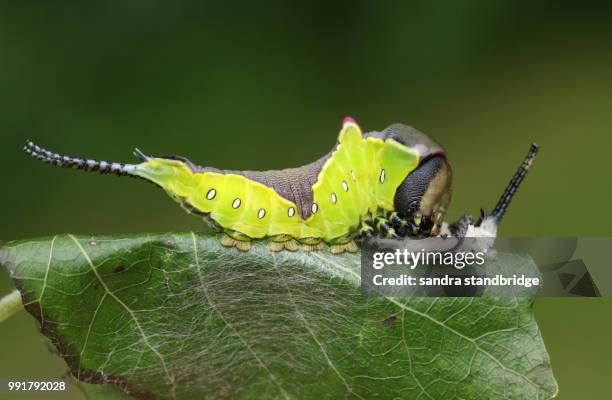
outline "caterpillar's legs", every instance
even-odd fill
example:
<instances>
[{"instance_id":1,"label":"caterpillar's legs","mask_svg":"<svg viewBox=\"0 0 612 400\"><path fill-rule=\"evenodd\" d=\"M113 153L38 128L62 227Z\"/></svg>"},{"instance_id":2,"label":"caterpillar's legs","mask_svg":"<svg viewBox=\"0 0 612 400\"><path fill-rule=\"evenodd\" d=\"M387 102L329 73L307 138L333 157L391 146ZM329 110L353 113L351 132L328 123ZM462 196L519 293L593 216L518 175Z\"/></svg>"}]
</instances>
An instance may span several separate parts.
<instances>
[{"instance_id":1,"label":"caterpillar's legs","mask_svg":"<svg viewBox=\"0 0 612 400\"><path fill-rule=\"evenodd\" d=\"M288 235L278 235L270 237L270 249L275 252L281 251L285 249L289 251L296 251L299 249L299 245L297 241Z\"/></svg>"},{"instance_id":2,"label":"caterpillar's legs","mask_svg":"<svg viewBox=\"0 0 612 400\"><path fill-rule=\"evenodd\" d=\"M384 237L391 238L399 238L399 237L390 223L388 219L384 216L379 216L375 217L375 222L376 230L380 232Z\"/></svg>"},{"instance_id":3,"label":"caterpillar's legs","mask_svg":"<svg viewBox=\"0 0 612 400\"><path fill-rule=\"evenodd\" d=\"M410 221L410 225L412 230L412 234L416 236L418 236L421 234L422 228L424 221L423 215L419 212L415 212L412 217L412 221Z\"/></svg>"},{"instance_id":4,"label":"caterpillar's legs","mask_svg":"<svg viewBox=\"0 0 612 400\"><path fill-rule=\"evenodd\" d=\"M246 251L250 250L251 246L251 238L237 231L227 229L223 231L225 233L219 242L225 247L234 247L241 251Z\"/></svg>"},{"instance_id":5,"label":"caterpillar's legs","mask_svg":"<svg viewBox=\"0 0 612 400\"><path fill-rule=\"evenodd\" d=\"M299 243L303 246L302 247L303 250L308 252L321 250L323 247L323 243L321 238L317 238L311 237L309 238L304 238L298 239Z\"/></svg>"},{"instance_id":6,"label":"caterpillar's legs","mask_svg":"<svg viewBox=\"0 0 612 400\"><path fill-rule=\"evenodd\" d=\"M353 253L358 252L359 248L353 239L353 235L347 235L342 237L335 239L327 243L330 245L330 250L332 254L341 254L345 252Z\"/></svg>"},{"instance_id":7,"label":"caterpillar's legs","mask_svg":"<svg viewBox=\"0 0 612 400\"><path fill-rule=\"evenodd\" d=\"M396 233L401 237L407 236L411 230L410 225L408 221L400 217L397 212L392 212L389 216L389 221L392 223Z\"/></svg>"},{"instance_id":8,"label":"caterpillar's legs","mask_svg":"<svg viewBox=\"0 0 612 400\"><path fill-rule=\"evenodd\" d=\"M359 234L365 238L370 238L374 237L374 229L370 224L370 223L366 221L362 221L359 230Z\"/></svg>"},{"instance_id":9,"label":"caterpillar's legs","mask_svg":"<svg viewBox=\"0 0 612 400\"><path fill-rule=\"evenodd\" d=\"M434 233L435 231L439 231L442 221L443 213L435 213L432 217L423 215L419 212L415 212L405 219L399 216L392 216L391 220L397 228L397 231L400 236L409 236L420 237L424 235L429 236L430 232ZM434 236L438 234L436 232Z\"/></svg>"}]
</instances>

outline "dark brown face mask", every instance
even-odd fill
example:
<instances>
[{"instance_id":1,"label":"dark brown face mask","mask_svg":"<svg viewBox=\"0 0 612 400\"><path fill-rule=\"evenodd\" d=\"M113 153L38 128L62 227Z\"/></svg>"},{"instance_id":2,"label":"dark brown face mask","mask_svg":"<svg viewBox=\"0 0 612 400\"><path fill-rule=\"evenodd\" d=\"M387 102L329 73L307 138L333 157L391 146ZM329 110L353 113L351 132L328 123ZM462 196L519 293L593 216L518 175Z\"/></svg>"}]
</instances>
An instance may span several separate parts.
<instances>
[{"instance_id":1,"label":"dark brown face mask","mask_svg":"<svg viewBox=\"0 0 612 400\"><path fill-rule=\"evenodd\" d=\"M451 198L452 173L446 158L442 156L432 156L424 161L406 177L397 189L394 198L394 208L402 218L413 223L418 235L428 234L438 229Z\"/></svg>"}]
</instances>

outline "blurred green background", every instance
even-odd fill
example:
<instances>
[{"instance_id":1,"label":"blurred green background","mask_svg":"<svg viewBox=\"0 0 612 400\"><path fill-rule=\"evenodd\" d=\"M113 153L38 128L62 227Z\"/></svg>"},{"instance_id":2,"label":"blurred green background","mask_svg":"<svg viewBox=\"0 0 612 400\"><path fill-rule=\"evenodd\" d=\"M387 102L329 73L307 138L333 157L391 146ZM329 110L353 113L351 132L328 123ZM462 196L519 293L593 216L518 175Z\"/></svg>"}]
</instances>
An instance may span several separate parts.
<instances>
[{"instance_id":1,"label":"blurred green background","mask_svg":"<svg viewBox=\"0 0 612 400\"><path fill-rule=\"evenodd\" d=\"M7 240L60 233L103 234L151 231L182 231L202 228L200 221L186 214L158 189L143 182L51 168L26 157L20 150L27 137L53 149L71 154L127 162L134 145L151 154L182 154L201 164L234 169L263 169L299 166L325 154L334 144L343 116L353 115L365 130L382 129L394 121L410 124L438 139L448 150L454 170L454 196L449 218L492 207L532 141L541 144L541 154L503 223L500 234L522 236L609 236L612 229L611 198L612 96L612 7L575 1L311 2L299 5L286 2L236 3L133 1L82 2L78 1L23 1L0 4L0 239ZM560 399L607 398L612 355L612 301L608 299L537 299L535 310L560 388ZM33 319L23 312L0 326L0 378L58 377L64 373L65 364L46 350ZM7 294L12 287L4 270L0 274L0 294Z\"/></svg>"}]
</instances>

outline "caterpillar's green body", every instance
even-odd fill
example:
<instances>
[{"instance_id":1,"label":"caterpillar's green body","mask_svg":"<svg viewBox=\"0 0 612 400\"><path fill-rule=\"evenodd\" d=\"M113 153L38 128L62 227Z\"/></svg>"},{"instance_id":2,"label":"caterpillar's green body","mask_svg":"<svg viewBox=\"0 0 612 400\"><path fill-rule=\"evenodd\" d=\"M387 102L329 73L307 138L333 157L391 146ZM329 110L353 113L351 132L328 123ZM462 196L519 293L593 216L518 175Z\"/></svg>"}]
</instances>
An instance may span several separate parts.
<instances>
[{"instance_id":1,"label":"caterpillar's green body","mask_svg":"<svg viewBox=\"0 0 612 400\"><path fill-rule=\"evenodd\" d=\"M345 245L338 250L357 250L352 239L365 229L376 230L382 227L386 233L394 235L394 229L387 224L390 217L403 221L398 215L408 219L409 233L437 233L450 198L451 173L443 149L427 136L409 127L395 125L382 132L363 133L353 119L345 118L336 147L327 156L307 166L279 171L254 172L250 171L228 171L207 167L200 167L181 157L149 157L138 151L134 153L143 161L138 164L123 164L69 157L48 151L28 142L26 151L44 161L59 165L144 178L158 185L190 212L204 216L223 229L231 238L223 243L245 250L250 239L269 237L276 243L285 243L284 247L293 250L298 243L314 246L323 241L336 246Z\"/></svg>"},{"instance_id":2,"label":"caterpillar's green body","mask_svg":"<svg viewBox=\"0 0 612 400\"><path fill-rule=\"evenodd\" d=\"M380 209L393 212L393 199L396 189L403 180L418 164L420 156L417 152L394 141L373 137L364 137L356 124L349 122L344 124L336 147L324 163L312 188L312 200L308 212L299 211L297 202L283 197L272 187L251 179L241 173L204 171L196 172L181 162L155 159L150 161L137 174L160 185L172 196L188 208L207 215L222 227L245 235L251 238L275 237L285 235L302 240L318 238L331 242L355 232L364 218ZM169 169L173 170L158 175L153 171Z\"/></svg>"}]
</instances>

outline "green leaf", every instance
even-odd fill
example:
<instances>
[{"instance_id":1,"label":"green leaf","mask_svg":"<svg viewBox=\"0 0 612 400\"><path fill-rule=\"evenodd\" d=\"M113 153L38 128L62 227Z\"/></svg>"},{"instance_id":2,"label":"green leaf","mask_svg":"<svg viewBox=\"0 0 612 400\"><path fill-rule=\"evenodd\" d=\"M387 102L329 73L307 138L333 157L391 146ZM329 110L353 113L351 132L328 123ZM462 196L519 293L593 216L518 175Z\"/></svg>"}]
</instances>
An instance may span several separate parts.
<instances>
[{"instance_id":1,"label":"green leaf","mask_svg":"<svg viewBox=\"0 0 612 400\"><path fill-rule=\"evenodd\" d=\"M215 235L183 233L177 234L87 238L68 235L31 241L11 242L0 250L0 263L8 269L22 295L25 308L39 320L44 334L51 338L77 379L91 383L113 383L134 397L168 399L214 398L223 399L545 399L554 397L557 388L532 310L532 298L413 298L407 299L363 297L360 288L360 255L333 256L327 250L311 253L271 252L265 242L257 242L247 254L221 247ZM534 266L529 258L512 258Z\"/></svg>"},{"instance_id":2,"label":"green leaf","mask_svg":"<svg viewBox=\"0 0 612 400\"><path fill-rule=\"evenodd\" d=\"M134 398L121 391L118 387L111 384L91 384L80 381L76 381L72 380L69 384L75 383L81 390L89 399L102 400L131 400Z\"/></svg>"}]
</instances>

